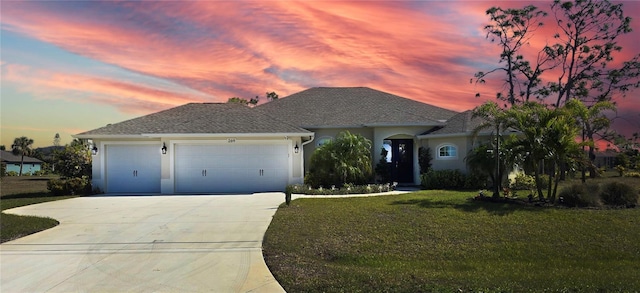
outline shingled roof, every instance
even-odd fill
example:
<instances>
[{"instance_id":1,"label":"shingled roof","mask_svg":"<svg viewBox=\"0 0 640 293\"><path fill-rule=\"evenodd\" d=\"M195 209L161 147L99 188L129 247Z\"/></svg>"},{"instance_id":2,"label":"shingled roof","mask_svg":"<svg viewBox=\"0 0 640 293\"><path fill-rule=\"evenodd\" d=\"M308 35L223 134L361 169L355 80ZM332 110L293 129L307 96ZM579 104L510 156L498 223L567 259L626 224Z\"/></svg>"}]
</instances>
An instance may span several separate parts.
<instances>
[{"instance_id":1,"label":"shingled roof","mask_svg":"<svg viewBox=\"0 0 640 293\"><path fill-rule=\"evenodd\" d=\"M310 89L255 107L267 112L271 115L285 119L291 124L306 128L341 127L381 126L440 125L458 113L453 111L401 97L395 95L365 87L319 87Z\"/></svg>"},{"instance_id":2,"label":"shingled roof","mask_svg":"<svg viewBox=\"0 0 640 293\"><path fill-rule=\"evenodd\" d=\"M461 113L457 114L447 121L446 125L439 127L433 129L428 132L422 134L419 136L443 136L459 134L468 134L473 132L477 127L481 125L484 121L481 117L473 117L473 110L468 110ZM483 132L489 132L492 130L486 130Z\"/></svg>"},{"instance_id":3,"label":"shingled roof","mask_svg":"<svg viewBox=\"0 0 640 293\"><path fill-rule=\"evenodd\" d=\"M306 130L279 120L261 110L253 109L238 103L190 103L163 111L106 126L78 134L76 137L84 137L89 138L97 136L121 136L157 134L213 134L218 133L233 134L262 134L285 133L312 133Z\"/></svg>"},{"instance_id":4,"label":"shingled roof","mask_svg":"<svg viewBox=\"0 0 640 293\"><path fill-rule=\"evenodd\" d=\"M21 161L21 155L15 155L11 152L7 151L0 151L0 161L2 161L8 163L20 163ZM39 163L43 163L43 161L39 160L39 159L27 156L25 156L24 159L24 163L30 163L28 164Z\"/></svg>"}]
</instances>

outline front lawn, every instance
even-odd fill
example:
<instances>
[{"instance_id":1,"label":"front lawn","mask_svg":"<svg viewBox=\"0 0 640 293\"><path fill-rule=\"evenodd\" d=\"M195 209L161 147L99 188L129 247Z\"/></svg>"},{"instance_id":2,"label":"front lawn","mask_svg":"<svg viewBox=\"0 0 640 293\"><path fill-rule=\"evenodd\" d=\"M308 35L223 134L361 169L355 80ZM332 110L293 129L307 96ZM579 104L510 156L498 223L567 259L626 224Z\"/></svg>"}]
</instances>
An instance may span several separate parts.
<instances>
[{"instance_id":1,"label":"front lawn","mask_svg":"<svg viewBox=\"0 0 640 293\"><path fill-rule=\"evenodd\" d=\"M265 236L263 247L266 262L276 278L287 292L411 292L496 291L519 292L564 291L577 292L612 291L640 291L640 209L578 209L550 208L469 201L477 192L422 191L409 194L365 198L299 199L279 208Z\"/></svg>"},{"instance_id":2,"label":"front lawn","mask_svg":"<svg viewBox=\"0 0 640 293\"><path fill-rule=\"evenodd\" d=\"M0 181L0 210L5 210L17 207L33 204L64 199L75 197L76 196L51 196L46 187L46 183L49 179L58 177L47 177L22 176L18 177L3 177ZM50 218L45 218L29 216L22 216L0 213L0 243L12 240L44 230L58 225L58 221Z\"/></svg>"}]
</instances>

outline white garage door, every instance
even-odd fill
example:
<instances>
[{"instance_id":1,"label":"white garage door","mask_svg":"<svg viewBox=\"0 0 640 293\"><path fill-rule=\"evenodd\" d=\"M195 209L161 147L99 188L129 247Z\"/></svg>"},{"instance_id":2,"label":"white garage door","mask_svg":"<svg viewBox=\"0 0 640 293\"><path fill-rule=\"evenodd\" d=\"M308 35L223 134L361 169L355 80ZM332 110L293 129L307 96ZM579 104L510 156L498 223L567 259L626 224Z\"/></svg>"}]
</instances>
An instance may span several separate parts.
<instances>
[{"instance_id":1,"label":"white garage door","mask_svg":"<svg viewBox=\"0 0 640 293\"><path fill-rule=\"evenodd\" d=\"M106 192L111 193L160 193L161 164L160 145L142 144L144 145L106 145L106 162L107 188Z\"/></svg>"},{"instance_id":2,"label":"white garage door","mask_svg":"<svg viewBox=\"0 0 640 293\"><path fill-rule=\"evenodd\" d=\"M221 145L205 144L175 144L175 163L174 167L175 181L175 192L180 193L239 193L273 191L283 191L288 182L289 167L288 146L283 144L255 145L234 143Z\"/></svg>"}]
</instances>

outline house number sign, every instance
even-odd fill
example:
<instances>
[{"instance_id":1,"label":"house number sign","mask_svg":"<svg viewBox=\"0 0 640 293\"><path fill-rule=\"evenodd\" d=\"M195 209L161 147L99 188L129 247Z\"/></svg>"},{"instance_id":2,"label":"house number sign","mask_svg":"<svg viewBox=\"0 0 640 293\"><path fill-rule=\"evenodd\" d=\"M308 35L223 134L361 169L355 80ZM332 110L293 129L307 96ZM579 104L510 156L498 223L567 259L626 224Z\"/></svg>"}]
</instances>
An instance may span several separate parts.
<instances>
[{"instance_id":1,"label":"house number sign","mask_svg":"<svg viewBox=\"0 0 640 293\"><path fill-rule=\"evenodd\" d=\"M236 141L236 139L234 138L228 138L227 141L229 143L235 143Z\"/></svg>"}]
</instances>

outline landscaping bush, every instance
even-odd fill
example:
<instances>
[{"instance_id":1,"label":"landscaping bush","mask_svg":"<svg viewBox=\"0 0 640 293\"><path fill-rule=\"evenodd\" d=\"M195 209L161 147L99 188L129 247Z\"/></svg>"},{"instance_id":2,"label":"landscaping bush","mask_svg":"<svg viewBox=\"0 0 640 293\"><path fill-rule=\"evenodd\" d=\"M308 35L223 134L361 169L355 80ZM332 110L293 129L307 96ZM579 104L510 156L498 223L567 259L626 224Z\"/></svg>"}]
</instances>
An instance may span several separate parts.
<instances>
[{"instance_id":1,"label":"landscaping bush","mask_svg":"<svg viewBox=\"0 0 640 293\"><path fill-rule=\"evenodd\" d=\"M89 194L91 191L91 185L88 179L84 178L74 177L75 178L59 179L52 179L47 182L47 188L54 196L67 195L80 195Z\"/></svg>"},{"instance_id":2,"label":"landscaping bush","mask_svg":"<svg viewBox=\"0 0 640 293\"><path fill-rule=\"evenodd\" d=\"M611 182L604 185L601 190L600 197L604 204L612 206L618 206L635 207L638 203L639 194L637 190L633 190L635 189L629 185L619 182Z\"/></svg>"},{"instance_id":3,"label":"landscaping bush","mask_svg":"<svg viewBox=\"0 0 640 293\"><path fill-rule=\"evenodd\" d=\"M624 177L627 177L640 178L640 172L629 172L625 173Z\"/></svg>"},{"instance_id":4,"label":"landscaping bush","mask_svg":"<svg viewBox=\"0 0 640 293\"><path fill-rule=\"evenodd\" d=\"M9 176L17 176L19 175L18 172L14 171L10 171L6 172L6 175Z\"/></svg>"},{"instance_id":5,"label":"landscaping bush","mask_svg":"<svg viewBox=\"0 0 640 293\"><path fill-rule=\"evenodd\" d=\"M597 207L601 205L599 194L598 190L599 188L597 184L589 184L575 183L561 190L559 194L560 203L567 206L572 207Z\"/></svg>"},{"instance_id":6,"label":"landscaping bush","mask_svg":"<svg viewBox=\"0 0 640 293\"><path fill-rule=\"evenodd\" d=\"M292 193L311 195L334 195L357 194L378 193L382 192L386 192L394 190L395 185L391 184L378 184L356 185L348 183L339 188L332 186L326 189L325 187L313 188L312 186L306 185L294 184L296 185L288 185L285 191L285 200L288 193Z\"/></svg>"},{"instance_id":7,"label":"landscaping bush","mask_svg":"<svg viewBox=\"0 0 640 293\"><path fill-rule=\"evenodd\" d=\"M390 163L387 162L386 158L388 154L388 152L386 149L382 148L380 156L382 156L381 157L375 168L375 172L379 179L381 183L387 183L391 181L391 167Z\"/></svg>"},{"instance_id":8,"label":"landscaping bush","mask_svg":"<svg viewBox=\"0 0 640 293\"><path fill-rule=\"evenodd\" d=\"M37 170L39 171L35 171L33 174L33 176L42 176L47 175L47 172L44 170Z\"/></svg>"},{"instance_id":9,"label":"landscaping bush","mask_svg":"<svg viewBox=\"0 0 640 293\"><path fill-rule=\"evenodd\" d=\"M535 188L535 178L532 176L521 172L516 174L516 176L513 181L509 184L510 189L517 190L534 190Z\"/></svg>"},{"instance_id":10,"label":"landscaping bush","mask_svg":"<svg viewBox=\"0 0 640 293\"><path fill-rule=\"evenodd\" d=\"M431 168L432 164L431 162L432 160L431 149L428 147L420 147L419 150L419 154L418 159L419 157L420 174L428 172Z\"/></svg>"},{"instance_id":11,"label":"landscaping bush","mask_svg":"<svg viewBox=\"0 0 640 293\"><path fill-rule=\"evenodd\" d=\"M326 143L315 150L310 159L311 165L309 172L305 178L305 183L314 187L335 185L340 186L346 183L364 184L372 179L373 173L371 162L371 141L359 134L352 134L347 131L339 133L335 139Z\"/></svg>"},{"instance_id":12,"label":"landscaping bush","mask_svg":"<svg viewBox=\"0 0 640 293\"><path fill-rule=\"evenodd\" d=\"M620 165L616 165L615 168L618 173L620 177L623 177L626 170L626 168L624 166Z\"/></svg>"},{"instance_id":13,"label":"landscaping bush","mask_svg":"<svg viewBox=\"0 0 640 293\"><path fill-rule=\"evenodd\" d=\"M488 179L488 175L483 173L473 172L472 173L465 175L464 174L465 180L463 189L483 189L487 188Z\"/></svg>"},{"instance_id":14,"label":"landscaping bush","mask_svg":"<svg viewBox=\"0 0 640 293\"><path fill-rule=\"evenodd\" d=\"M466 178L464 174L460 170L456 169L450 169L448 170L431 170L421 175L421 186L425 189L461 189L465 187Z\"/></svg>"}]
</instances>

